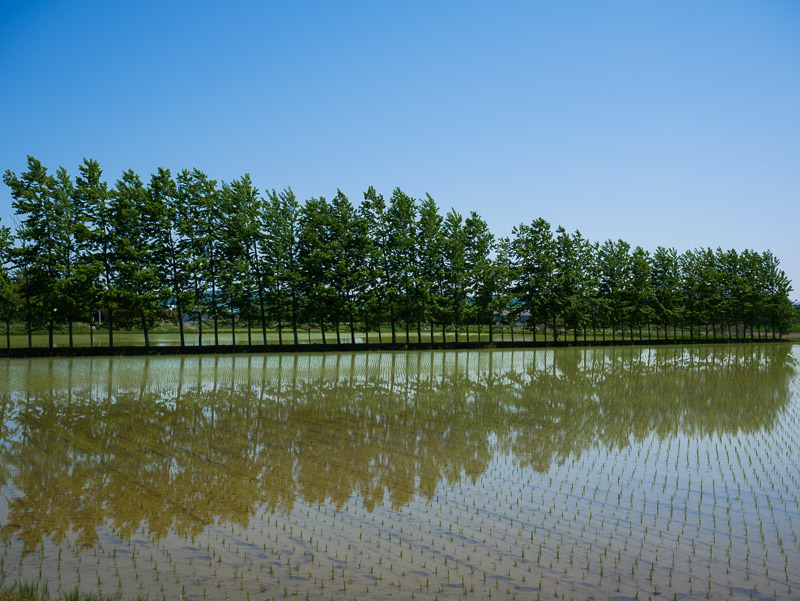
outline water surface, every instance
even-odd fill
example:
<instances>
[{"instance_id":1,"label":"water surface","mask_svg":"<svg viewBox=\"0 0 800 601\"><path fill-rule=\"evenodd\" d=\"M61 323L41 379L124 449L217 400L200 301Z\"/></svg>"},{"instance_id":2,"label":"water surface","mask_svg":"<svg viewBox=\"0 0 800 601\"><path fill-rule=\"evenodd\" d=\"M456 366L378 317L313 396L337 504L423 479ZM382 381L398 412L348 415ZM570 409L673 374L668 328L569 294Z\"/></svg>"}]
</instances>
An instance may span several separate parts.
<instances>
[{"instance_id":1,"label":"water surface","mask_svg":"<svg viewBox=\"0 0 800 601\"><path fill-rule=\"evenodd\" d=\"M678 348L623 348L246 356L0 360L0 409L2 422L0 523L3 543L0 578L5 589L20 581L45 583L51 592L79 589L163 598L222 599L307 598L599 598L796 598L800 597L799 479L800 349L780 344Z\"/></svg>"}]
</instances>

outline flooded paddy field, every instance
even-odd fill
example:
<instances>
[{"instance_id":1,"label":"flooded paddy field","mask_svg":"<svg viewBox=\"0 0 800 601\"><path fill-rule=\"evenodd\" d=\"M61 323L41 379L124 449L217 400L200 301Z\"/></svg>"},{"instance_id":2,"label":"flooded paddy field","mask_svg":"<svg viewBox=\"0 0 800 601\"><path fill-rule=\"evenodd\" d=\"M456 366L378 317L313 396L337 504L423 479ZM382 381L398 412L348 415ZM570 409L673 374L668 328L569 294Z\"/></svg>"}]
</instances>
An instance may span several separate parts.
<instances>
[{"instance_id":1,"label":"flooded paddy field","mask_svg":"<svg viewBox=\"0 0 800 601\"><path fill-rule=\"evenodd\" d=\"M800 347L780 343L718 346L479 351L0 360L0 476L0 588L35 582L53 595L74 590L156 599L700 599L800 599Z\"/></svg>"}]
</instances>

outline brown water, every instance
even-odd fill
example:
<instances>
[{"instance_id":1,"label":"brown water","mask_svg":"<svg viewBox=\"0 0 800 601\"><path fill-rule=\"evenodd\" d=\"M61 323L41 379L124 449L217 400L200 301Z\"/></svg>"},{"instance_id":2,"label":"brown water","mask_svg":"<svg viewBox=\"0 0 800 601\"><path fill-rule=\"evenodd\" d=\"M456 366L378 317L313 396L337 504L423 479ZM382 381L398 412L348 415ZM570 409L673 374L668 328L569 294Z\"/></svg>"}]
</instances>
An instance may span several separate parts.
<instances>
[{"instance_id":1,"label":"brown water","mask_svg":"<svg viewBox=\"0 0 800 601\"><path fill-rule=\"evenodd\" d=\"M3 544L0 568L3 589L20 582L46 584L51 594L75 589L174 599L359 598L471 599L800 598L800 429L799 346L754 345L687 348L642 348L254 356L0 360L1 472L0 522Z\"/></svg>"}]
</instances>

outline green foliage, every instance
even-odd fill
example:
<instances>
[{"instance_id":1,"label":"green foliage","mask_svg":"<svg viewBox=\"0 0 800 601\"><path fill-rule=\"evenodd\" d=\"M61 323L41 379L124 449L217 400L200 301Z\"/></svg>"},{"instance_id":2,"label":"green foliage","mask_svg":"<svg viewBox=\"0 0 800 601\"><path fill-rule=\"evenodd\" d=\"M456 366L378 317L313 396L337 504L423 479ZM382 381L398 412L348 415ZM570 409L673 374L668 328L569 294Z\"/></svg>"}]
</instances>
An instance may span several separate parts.
<instances>
[{"instance_id":1,"label":"green foliage","mask_svg":"<svg viewBox=\"0 0 800 601\"><path fill-rule=\"evenodd\" d=\"M531 324L547 323L555 314L559 300L555 293L556 246L550 224L542 218L534 220L530 225L522 224L512 230L510 262L512 289L517 302L509 307L508 312L509 322L513 323L521 310L527 310Z\"/></svg>"},{"instance_id":2,"label":"green foliage","mask_svg":"<svg viewBox=\"0 0 800 601\"><path fill-rule=\"evenodd\" d=\"M389 301L393 308L392 315L401 314L405 323L407 337L410 324L416 312L412 304L417 287L416 256L417 247L415 233L417 208L414 199L405 194L400 188L396 188L393 192L386 214L386 224L388 228L388 245L386 249L389 269L387 275ZM393 338L396 336L393 319Z\"/></svg>"},{"instance_id":3,"label":"green foliage","mask_svg":"<svg viewBox=\"0 0 800 601\"><path fill-rule=\"evenodd\" d=\"M443 248L443 270L445 277L443 278L444 322L456 326L464 323L467 305L468 268L467 261L467 243L462 216L454 210L450 210L444 219L443 228L444 243Z\"/></svg>"},{"instance_id":4,"label":"green foliage","mask_svg":"<svg viewBox=\"0 0 800 601\"><path fill-rule=\"evenodd\" d=\"M262 253L271 267L273 275L272 302L276 318L279 324L279 334L283 335L280 327L287 310L291 320L294 344L298 344L299 294L303 283L300 268L299 244L300 232L300 205L290 187L279 193L274 190L268 193L268 201L265 207L264 229L265 233Z\"/></svg>"},{"instance_id":5,"label":"green foliage","mask_svg":"<svg viewBox=\"0 0 800 601\"><path fill-rule=\"evenodd\" d=\"M493 297L498 293L498 285L492 259L495 248L494 236L490 231L487 224L474 210L465 221L463 231L465 248L464 252L466 285L467 295L471 300L467 315L467 323L474 322L481 325L491 323L495 318L492 303Z\"/></svg>"},{"instance_id":6,"label":"green foliage","mask_svg":"<svg viewBox=\"0 0 800 601\"><path fill-rule=\"evenodd\" d=\"M50 333L66 324L71 335L73 322L93 322L98 314L112 344L115 327L137 325L149 344L149 331L164 319L176 324L185 345L185 320L201 345L210 320L218 344L220 323L228 323L234 340L243 321L251 344L253 324L259 324L265 345L268 329L276 326L282 343L284 323L291 323L294 344L299 343L298 328L316 327L342 341L341 325L348 326L350 342L355 342L357 326L373 331L388 322L395 342L399 323L410 342L412 325L422 341L422 323L429 327L432 340L437 325L456 333L501 323L516 332L523 320L535 337L543 330L553 338L591 328L630 338L655 326L660 336L725 336L738 338L767 330L782 333L794 327L797 311L788 300L792 287L772 253L701 248L682 253L659 246L653 254L620 240L597 244L539 218L514 228L511 237L496 240L485 221L474 211L465 219L453 209L443 217L431 195L417 201L396 187L388 202L370 186L358 208L339 190L331 201L315 197L301 204L290 188L262 196L248 175L220 185L198 169L184 170L175 176L162 167L145 183L130 169L109 189L97 161L85 158L74 181L62 167L52 176L38 160L29 156L27 170L19 176L5 172L18 222L15 232L0 227L0 320L22 320L28 333L46 326Z\"/></svg>"}]
</instances>

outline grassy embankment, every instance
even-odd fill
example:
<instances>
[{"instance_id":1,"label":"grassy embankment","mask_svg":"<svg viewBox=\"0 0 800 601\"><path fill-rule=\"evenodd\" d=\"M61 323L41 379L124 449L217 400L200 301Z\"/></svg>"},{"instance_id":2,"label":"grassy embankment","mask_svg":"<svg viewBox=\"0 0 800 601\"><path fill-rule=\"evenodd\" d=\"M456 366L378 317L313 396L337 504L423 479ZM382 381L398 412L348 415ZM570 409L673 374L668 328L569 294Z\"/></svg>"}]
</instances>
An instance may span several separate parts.
<instances>
[{"instance_id":1,"label":"grassy embankment","mask_svg":"<svg viewBox=\"0 0 800 601\"><path fill-rule=\"evenodd\" d=\"M557 341L579 342L599 340L636 341L661 340L691 340L689 331L668 332L651 330L615 332L609 330L587 330L585 337L583 332L559 331ZM96 327L91 334L88 324L73 324L73 346L78 347L108 347L108 329ZM448 327L443 339L441 328L434 329L433 342L489 342L489 329L484 325L479 333L475 326L471 326L468 333L465 327L457 332ZM174 323L163 323L155 326L149 333L151 346L180 346L179 328ZM0 348L6 348L10 341L10 348L24 348L28 346L28 338L24 324L12 324L9 337L4 327L0 327ZM493 342L530 342L534 340L532 331L516 327L512 335L510 328L493 327ZM141 328L114 330L114 346L145 346ZM423 327L420 339L414 326L406 337L404 326L399 323L396 333L397 344L431 343L430 327ZM356 343L391 343L391 330L384 326L379 332L373 328L367 335L362 329L355 332ZM260 345L263 341L261 327L253 327L248 338L248 327L236 327L236 345ZM299 344L322 344L323 334L319 327L310 327L304 324L298 331ZM293 335L291 329L284 327L280 336L277 327L267 328L267 344L278 345L281 338L283 345L293 345ZM34 348L47 348L50 341L47 330L37 329L32 332L31 341ZM187 324L184 328L185 346L197 346L199 330L195 324ZM729 340L728 333L717 332L716 338L704 330L695 332L694 342ZM54 346L61 348L70 346L66 326L54 329ZM233 341L230 324L220 323L218 332L219 345L231 345ZM202 332L204 346L214 345L213 323L205 323ZM536 342L554 342L552 330L536 331ZM351 342L350 329L343 325L340 330L341 343L345 345ZM337 344L336 330L326 329L325 337L326 344ZM772 338L772 332L763 329L754 331L755 338ZM790 331L800 333L800 325ZM749 338L750 331L739 335Z\"/></svg>"}]
</instances>

